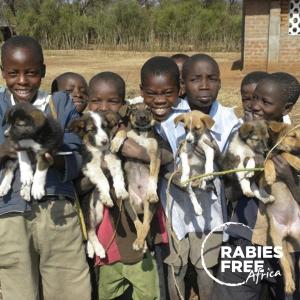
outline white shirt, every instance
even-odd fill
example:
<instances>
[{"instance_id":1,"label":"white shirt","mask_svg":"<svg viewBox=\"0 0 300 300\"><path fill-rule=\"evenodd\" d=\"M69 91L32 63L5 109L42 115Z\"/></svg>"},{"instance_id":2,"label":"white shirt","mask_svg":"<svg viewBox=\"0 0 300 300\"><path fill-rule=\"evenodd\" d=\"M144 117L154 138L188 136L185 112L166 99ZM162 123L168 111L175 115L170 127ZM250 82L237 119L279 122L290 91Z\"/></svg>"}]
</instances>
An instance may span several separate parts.
<instances>
[{"instance_id":1,"label":"white shirt","mask_svg":"<svg viewBox=\"0 0 300 300\"><path fill-rule=\"evenodd\" d=\"M159 196L161 200L167 217L171 221L172 227L176 235L179 240L183 239L188 232L207 232L216 227L224 223L227 219L226 206L223 187L219 177L215 177L214 182L216 193L212 191L207 192L197 189L194 190L203 210L203 215L199 216L196 215L188 193L178 188L174 185L171 185L170 190L169 209L167 206L167 179L161 178L159 186ZM229 136L232 131L239 123L237 118L234 113L233 109L224 107L215 100L209 113L215 122L211 132L221 151L225 149ZM163 138L168 140L171 146L174 155L175 155L180 141L185 137L185 132L183 126L175 127L173 120L177 115L190 110L186 100L182 100L177 105L168 119L161 123L158 132ZM170 165L170 172L172 170Z\"/></svg>"}]
</instances>

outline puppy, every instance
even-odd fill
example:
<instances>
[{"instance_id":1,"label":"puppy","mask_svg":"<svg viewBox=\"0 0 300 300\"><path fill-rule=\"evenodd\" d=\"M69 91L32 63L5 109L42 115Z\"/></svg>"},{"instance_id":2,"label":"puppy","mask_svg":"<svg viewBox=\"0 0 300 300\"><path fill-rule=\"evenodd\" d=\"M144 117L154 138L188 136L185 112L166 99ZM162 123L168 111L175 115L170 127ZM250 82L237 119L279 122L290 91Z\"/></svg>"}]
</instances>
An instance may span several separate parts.
<instances>
[{"instance_id":1,"label":"puppy","mask_svg":"<svg viewBox=\"0 0 300 300\"><path fill-rule=\"evenodd\" d=\"M110 185L103 171L103 163L105 162L108 169L111 175L116 196L119 199L124 200L128 199L128 193L125 187L125 183L120 159L109 151L110 145L109 137L107 132L113 125L114 120L111 112L105 119L105 116L95 112L87 112L81 117L75 120L70 124L69 129L80 136L83 142L82 147L83 166L82 169L83 174L96 186L96 190L92 194L89 200L89 205L84 212L86 218L88 241L87 250L88 256L92 258L95 254L101 258L105 257L105 251L98 239L95 231L96 227L102 220L103 205L110 207L114 206L110 194Z\"/></svg>"},{"instance_id":2,"label":"puppy","mask_svg":"<svg viewBox=\"0 0 300 300\"><path fill-rule=\"evenodd\" d=\"M273 145L278 144L274 149L269 157L265 160L265 179L267 184L271 185L275 182L276 178L276 173L275 166L271 158L275 154L281 154L289 164L291 166L298 171L300 171L300 159L295 155L299 156L300 150L300 127L293 129L292 125L287 124L273 121L268 124L270 131L269 129L271 144Z\"/></svg>"},{"instance_id":3,"label":"puppy","mask_svg":"<svg viewBox=\"0 0 300 300\"><path fill-rule=\"evenodd\" d=\"M274 202L266 206L266 210L270 228L270 236L274 246L280 246L283 250L283 255L280 259L280 263L282 268L285 282L285 290L286 294L292 294L295 290L295 283L293 278L294 268L287 246L288 241L298 249L300 246L300 210L299 205L285 183L277 180L275 167L273 162L271 159L267 159L265 165L265 177L266 181L271 187L272 194L275 198ZM300 151L300 129L296 127L293 131L293 126L287 124L275 122L269 122L270 136L272 146L277 145L274 149L274 153L282 155L292 167L298 171L300 171L300 159L294 155L299 155Z\"/></svg>"},{"instance_id":4,"label":"puppy","mask_svg":"<svg viewBox=\"0 0 300 300\"><path fill-rule=\"evenodd\" d=\"M187 133L184 143L182 143L179 149L180 164L179 167L181 169L182 173L180 181L182 186L188 180L190 176L194 176L205 173L211 173L215 170L213 165L215 153L217 146L214 144L213 139L209 133L209 129L211 129L214 124L213 118L201 112L197 112L197 114L192 117L190 113L182 114L176 117L174 121L177 127L179 122L183 122ZM197 186L204 190L206 189L206 182L214 178L212 175L202 178L204 179L192 184L190 181L187 185L187 189L196 214L198 215L202 215L202 209L193 190L192 186ZM195 148L199 149L195 152Z\"/></svg>"},{"instance_id":5,"label":"puppy","mask_svg":"<svg viewBox=\"0 0 300 300\"><path fill-rule=\"evenodd\" d=\"M255 159L256 156L265 156L265 155L269 149L268 143L269 139L268 127L265 121L250 121L243 124L232 136L229 142L226 153L221 160L221 165L224 170L236 169L253 168L256 166ZM236 175L244 195L248 197L255 197L264 203L268 203L274 201L274 197L266 193L264 189L258 187L254 180L250 179L254 176L254 172L237 172Z\"/></svg>"},{"instance_id":6,"label":"puppy","mask_svg":"<svg viewBox=\"0 0 300 300\"><path fill-rule=\"evenodd\" d=\"M158 175L160 167L160 149L157 136L155 134L153 128L155 122L150 109L146 104L142 103L123 106L120 111L121 116L128 119L128 130L122 130L117 133L111 144L111 148L112 152L117 152L127 137L131 138L137 143L145 148L150 158L150 164L143 163L139 160L129 159L125 159L124 169L128 186L129 197L130 201L124 202L125 207L136 228L137 234L137 238L132 245L135 250L139 250L144 248L146 238L150 228L150 224L156 207L155 203L159 201L157 194L157 189ZM143 222L140 221L138 214L143 214Z\"/></svg>"},{"instance_id":7,"label":"puppy","mask_svg":"<svg viewBox=\"0 0 300 300\"><path fill-rule=\"evenodd\" d=\"M11 187L14 171L19 163L20 171L20 175L21 187L20 194L26 201L30 201L32 195L34 199L41 199L45 194L46 175L49 167L52 162L45 158L45 154L48 153L53 157L56 153L63 142L63 131L59 123L50 117L46 117L44 113L29 103L18 103L7 112L5 120L8 127L5 133L6 136L25 150L17 152L18 157L18 161L14 161L8 160L5 165L4 170L4 178L0 186L0 195L1 197L7 194ZM29 157L26 150L30 150L34 152L36 156L37 165L34 175Z\"/></svg>"}]
</instances>

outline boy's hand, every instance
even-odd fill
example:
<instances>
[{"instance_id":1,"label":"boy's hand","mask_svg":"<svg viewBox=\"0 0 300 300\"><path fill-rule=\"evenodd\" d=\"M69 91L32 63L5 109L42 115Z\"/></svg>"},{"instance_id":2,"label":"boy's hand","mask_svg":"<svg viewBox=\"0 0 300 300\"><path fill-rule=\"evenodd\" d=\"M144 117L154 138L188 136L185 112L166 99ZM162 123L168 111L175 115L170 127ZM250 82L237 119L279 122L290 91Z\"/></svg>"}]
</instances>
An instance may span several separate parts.
<instances>
[{"instance_id":1,"label":"boy's hand","mask_svg":"<svg viewBox=\"0 0 300 300\"><path fill-rule=\"evenodd\" d=\"M15 159L17 158L17 154L18 146L10 140L8 139L6 139L4 143L1 145L0 146L0 160L4 159L5 158L10 158Z\"/></svg>"},{"instance_id":2,"label":"boy's hand","mask_svg":"<svg viewBox=\"0 0 300 300\"><path fill-rule=\"evenodd\" d=\"M293 172L290 166L284 158L280 155L277 155L272 158L272 159L275 165L276 172L277 178L284 182L288 184L294 179Z\"/></svg>"}]
</instances>

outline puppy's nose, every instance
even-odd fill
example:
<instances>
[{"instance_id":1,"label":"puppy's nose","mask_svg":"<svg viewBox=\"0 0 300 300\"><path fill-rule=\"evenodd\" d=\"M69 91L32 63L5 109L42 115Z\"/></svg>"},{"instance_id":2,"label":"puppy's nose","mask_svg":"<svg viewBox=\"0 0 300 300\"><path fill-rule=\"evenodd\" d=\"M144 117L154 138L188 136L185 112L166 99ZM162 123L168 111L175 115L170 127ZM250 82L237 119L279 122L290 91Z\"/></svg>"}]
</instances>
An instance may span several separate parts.
<instances>
[{"instance_id":1,"label":"puppy's nose","mask_svg":"<svg viewBox=\"0 0 300 300\"><path fill-rule=\"evenodd\" d=\"M103 146L106 146L108 144L108 140L107 139L103 139L105 140L101 140L103 141L101 142Z\"/></svg>"}]
</instances>

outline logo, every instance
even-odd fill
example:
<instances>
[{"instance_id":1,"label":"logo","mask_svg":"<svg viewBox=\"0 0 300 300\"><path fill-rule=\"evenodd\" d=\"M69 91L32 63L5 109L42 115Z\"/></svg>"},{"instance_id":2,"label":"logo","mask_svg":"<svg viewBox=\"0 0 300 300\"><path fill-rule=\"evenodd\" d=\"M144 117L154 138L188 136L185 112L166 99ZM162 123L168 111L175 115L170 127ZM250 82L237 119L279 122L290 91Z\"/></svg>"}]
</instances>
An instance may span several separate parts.
<instances>
[{"instance_id":1,"label":"logo","mask_svg":"<svg viewBox=\"0 0 300 300\"><path fill-rule=\"evenodd\" d=\"M221 250L220 254L221 258L220 267L220 272L224 272L228 270L234 273L239 272L248 273L248 277L244 281L237 283L231 283L222 281L215 277L208 269L205 262L204 255L205 244L213 233L217 231L223 231L230 225L245 227L252 231L253 231L250 227L244 224L236 222L227 222L214 228L205 238L201 247L201 259L203 267L209 277L219 284L232 287L239 286L246 284L249 280L253 280L256 284L264 278L269 278L278 276L282 276L280 270L272 270L268 267L265 271L265 259L270 258L279 258L283 256L282 247L274 246L244 246L246 247L236 246L234 249L229 246L221 246Z\"/></svg>"}]
</instances>

